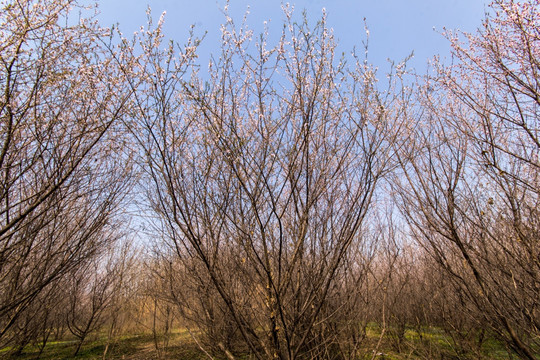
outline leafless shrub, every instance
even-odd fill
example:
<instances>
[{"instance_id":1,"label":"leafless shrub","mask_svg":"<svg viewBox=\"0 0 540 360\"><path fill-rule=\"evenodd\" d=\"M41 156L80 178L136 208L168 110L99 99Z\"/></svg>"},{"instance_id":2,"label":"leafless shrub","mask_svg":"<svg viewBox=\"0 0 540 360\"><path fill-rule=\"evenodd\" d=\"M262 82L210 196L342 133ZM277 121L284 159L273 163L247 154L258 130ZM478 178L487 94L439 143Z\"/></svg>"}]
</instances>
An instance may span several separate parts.
<instances>
[{"instance_id":1,"label":"leafless shrub","mask_svg":"<svg viewBox=\"0 0 540 360\"><path fill-rule=\"evenodd\" d=\"M539 2L495 1L481 31L476 34L464 34L466 42L461 41L456 34L450 34L457 63L449 67L439 66L436 78L428 82L419 98L424 110L422 124L419 128L416 146L418 152L413 156L402 154L406 180L401 187L403 210L419 241L446 272L456 290L465 300L463 307L472 317L481 319L522 358L535 359L539 343L538 300L539 296L538 225L539 174L538 107L540 103L538 94Z\"/></svg>"}]
</instances>

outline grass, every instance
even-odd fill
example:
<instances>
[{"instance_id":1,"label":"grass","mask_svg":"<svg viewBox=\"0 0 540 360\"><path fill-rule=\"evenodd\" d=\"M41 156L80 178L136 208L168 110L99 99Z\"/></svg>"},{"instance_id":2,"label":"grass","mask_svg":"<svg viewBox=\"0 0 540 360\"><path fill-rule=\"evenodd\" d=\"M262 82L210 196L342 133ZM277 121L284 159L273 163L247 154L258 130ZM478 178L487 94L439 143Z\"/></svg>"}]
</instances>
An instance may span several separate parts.
<instances>
[{"instance_id":1,"label":"grass","mask_svg":"<svg viewBox=\"0 0 540 360\"><path fill-rule=\"evenodd\" d=\"M391 335L392 329L387 329L377 351L380 355L374 357L379 360L432 359L511 359L503 346L493 338L488 338L476 352L464 352L457 349L451 338L440 329L434 328L422 329L420 333L414 329L407 328L399 348L396 344L396 338ZM177 329L170 334L167 348L163 348L164 338L159 339L159 352L155 347L155 343L152 334L137 334L120 337L110 344L106 358L111 359L133 360L172 359L200 360L208 358L199 348L197 344L185 329ZM84 343L78 355L73 357L76 341L61 341L49 342L39 358L47 360L58 359L103 359L103 355L106 345L106 338L91 340ZM381 328L374 324L369 324L366 330L367 336L363 344L365 358L370 360L380 338ZM35 346L28 346L16 359L30 360L35 359L39 353L39 348ZM0 349L0 358L7 358L11 348Z\"/></svg>"},{"instance_id":2,"label":"grass","mask_svg":"<svg viewBox=\"0 0 540 360\"><path fill-rule=\"evenodd\" d=\"M106 359L139 360L143 360L160 359L159 354L164 359L174 358L176 359L197 360L205 358L203 353L185 330L178 330L171 333L169 337L169 343L166 349L160 349L160 354L156 351L152 334L137 334L120 337L110 344L107 353ZM106 338L85 342L76 357L73 356L76 346L76 341L65 341L49 342L39 358L47 360L60 359L64 360L79 359L103 359L103 355L106 345ZM22 354L12 358L27 360L35 359L39 353L39 346L26 346ZM0 358L7 357L11 349L7 348L0 350ZM163 347L163 339L160 339L159 344Z\"/></svg>"}]
</instances>

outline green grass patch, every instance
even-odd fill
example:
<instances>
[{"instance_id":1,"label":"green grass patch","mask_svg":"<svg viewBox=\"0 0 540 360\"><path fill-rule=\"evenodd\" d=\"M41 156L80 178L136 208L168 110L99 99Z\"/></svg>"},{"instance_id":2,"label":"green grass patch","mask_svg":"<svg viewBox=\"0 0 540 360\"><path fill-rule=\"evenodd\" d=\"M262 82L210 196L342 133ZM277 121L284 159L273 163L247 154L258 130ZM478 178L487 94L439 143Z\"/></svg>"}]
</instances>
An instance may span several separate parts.
<instances>
[{"instance_id":1,"label":"green grass patch","mask_svg":"<svg viewBox=\"0 0 540 360\"><path fill-rule=\"evenodd\" d=\"M505 347L493 337L487 337L480 347L474 351L461 349L448 334L439 328L424 328L420 329L406 328L402 338L397 337L399 328L386 328L381 340L382 327L371 322L366 328L366 337L362 344L364 357L358 359L371 359L374 350L381 354L374 359L396 360L415 359L469 359L473 360L486 359L510 359ZM138 360L167 359L173 358L191 360L198 360L207 359L206 355L200 349L187 330L182 328L173 330L167 337L162 335L157 338L158 348L156 350L156 341L151 333L125 335L117 338L108 345L106 359ZM107 345L107 340L104 336L100 338L90 340L84 343L78 355L74 358L73 354L78 343L74 340L56 341L48 342L39 358L44 360L61 359L103 359L103 354ZM26 360L35 359L39 354L39 346L34 345L25 347L22 353L14 358ZM12 348L0 349L0 358L8 358Z\"/></svg>"}]
</instances>

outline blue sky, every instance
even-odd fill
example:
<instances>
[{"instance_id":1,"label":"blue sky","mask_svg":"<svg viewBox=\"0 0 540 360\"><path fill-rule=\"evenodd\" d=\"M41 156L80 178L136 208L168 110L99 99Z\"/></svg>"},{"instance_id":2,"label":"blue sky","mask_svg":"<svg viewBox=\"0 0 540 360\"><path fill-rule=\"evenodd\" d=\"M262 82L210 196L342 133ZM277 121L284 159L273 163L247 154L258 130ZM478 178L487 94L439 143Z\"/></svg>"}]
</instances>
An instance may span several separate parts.
<instances>
[{"instance_id":1,"label":"blue sky","mask_svg":"<svg viewBox=\"0 0 540 360\"><path fill-rule=\"evenodd\" d=\"M408 63L421 72L429 59L438 53L444 57L449 55L449 43L441 34L443 28L473 31L480 25L487 7L488 0L314 0L289 1L296 7L295 15L300 18L302 9L306 10L309 18L315 20L321 16L321 11L324 7L328 14L328 22L340 44L339 50L349 52L354 47L361 48L365 36L363 19L365 18L370 31L369 50L369 62L386 70L388 58L398 62L414 51L414 58ZM201 60L207 59L210 52L219 52L220 24L224 22L224 16L220 10L226 2L222 0L102 0L100 4L101 13L100 18L104 26L119 23L121 29L125 35L135 32L146 22L146 7L151 6L153 17L157 20L163 11L167 12L165 20L165 35L183 44L187 38L190 25L195 23L198 34L207 33L201 52ZM282 14L281 1L273 0L230 0L230 16L239 21L250 6L249 25L257 32L261 32L264 20L269 20L271 36L277 37L281 30Z\"/></svg>"}]
</instances>

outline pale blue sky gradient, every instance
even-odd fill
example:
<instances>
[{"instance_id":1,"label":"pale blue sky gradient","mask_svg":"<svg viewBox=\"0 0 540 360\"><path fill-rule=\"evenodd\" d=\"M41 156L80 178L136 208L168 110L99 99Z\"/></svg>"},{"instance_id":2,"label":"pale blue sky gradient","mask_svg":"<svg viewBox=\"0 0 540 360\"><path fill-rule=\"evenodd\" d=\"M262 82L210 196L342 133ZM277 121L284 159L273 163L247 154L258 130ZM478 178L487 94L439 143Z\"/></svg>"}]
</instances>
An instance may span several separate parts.
<instances>
[{"instance_id":1,"label":"pale blue sky gradient","mask_svg":"<svg viewBox=\"0 0 540 360\"><path fill-rule=\"evenodd\" d=\"M382 69L387 69L387 58L399 62L414 51L414 58L408 63L420 72L426 67L427 61L437 54L445 57L449 56L449 43L441 34L444 28L465 30L471 32L480 26L488 5L488 0L311 0L289 1L296 7L295 15L300 19L303 8L307 11L308 17L314 21L320 17L322 8L326 8L328 15L328 25L334 29L334 33L339 42L339 51L350 52L353 47L362 48L362 42L365 38L364 23L365 17L370 31L369 50L369 61ZM165 35L182 44L187 40L190 24L196 24L196 33L202 34L207 30L207 35L201 49L201 60L206 63L210 52L219 53L220 24L224 22L224 16L220 10L226 2L221 0L102 0L100 4L102 25L108 26L114 23L119 23L121 29L126 36L133 33L146 23L146 7L151 6L153 17L157 20L163 11L167 12L165 20ZM256 33L262 32L264 20L270 20L271 37L277 38L281 31L281 24L284 17L281 8L282 1L270 0L230 0L230 15L239 23L249 5L250 9L249 23Z\"/></svg>"}]
</instances>

